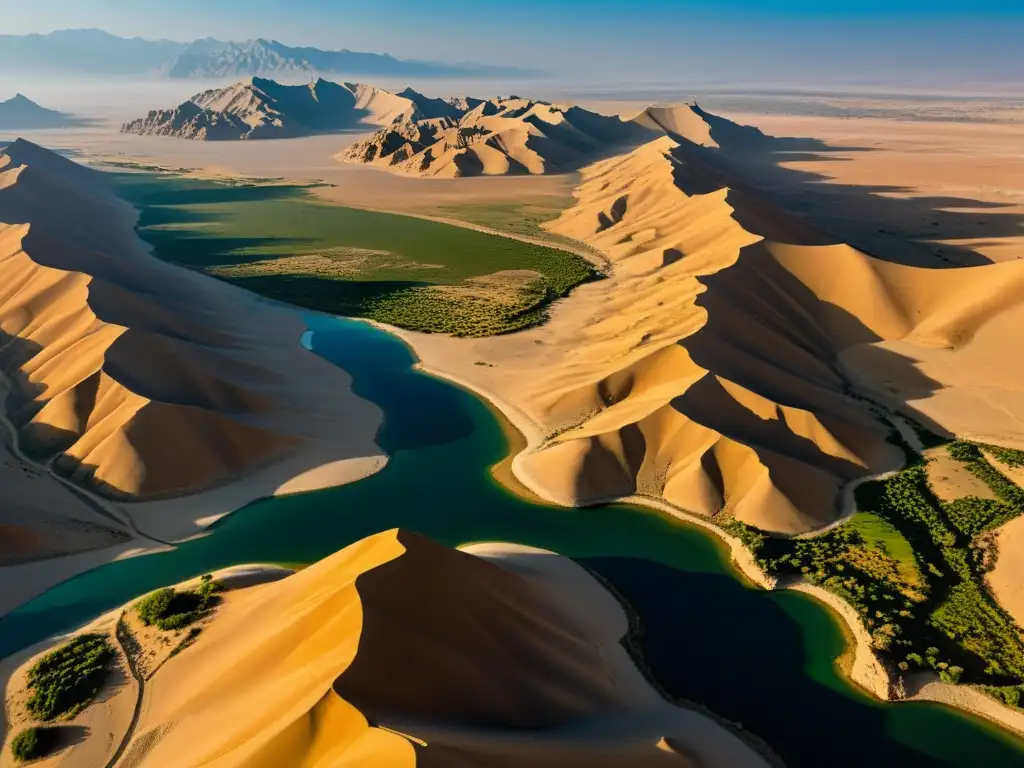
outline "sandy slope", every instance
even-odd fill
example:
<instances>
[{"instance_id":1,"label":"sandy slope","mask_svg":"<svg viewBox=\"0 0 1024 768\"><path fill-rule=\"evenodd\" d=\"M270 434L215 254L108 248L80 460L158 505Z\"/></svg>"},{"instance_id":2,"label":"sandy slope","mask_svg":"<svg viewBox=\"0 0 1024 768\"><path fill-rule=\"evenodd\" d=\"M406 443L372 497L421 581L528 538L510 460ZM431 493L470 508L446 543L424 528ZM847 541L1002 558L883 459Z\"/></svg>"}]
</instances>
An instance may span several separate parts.
<instances>
[{"instance_id":1,"label":"sandy slope","mask_svg":"<svg viewBox=\"0 0 1024 768\"><path fill-rule=\"evenodd\" d=\"M118 610L103 615L83 628L79 632L105 635L116 652L109 677L89 707L78 715L60 724L60 738L52 754L32 765L41 768L100 768L108 763L131 720L138 693L138 684L131 674L128 662L115 637ZM30 716L25 706L31 692L27 688L27 673L39 658L52 650L57 643L47 640L0 662L0 682L5 694L5 711L0 719L0 733L7 729L0 752L0 768L24 765L14 759L9 747L11 738L25 728L41 724Z\"/></svg>"},{"instance_id":2,"label":"sandy slope","mask_svg":"<svg viewBox=\"0 0 1024 768\"><path fill-rule=\"evenodd\" d=\"M352 395L347 374L304 350L298 342L305 327L297 313L273 307L246 293L154 259L134 233L135 212L103 188L101 175L27 142L18 141L0 152L0 261L6 278L0 289L0 363L10 389L5 409L17 433L17 446L46 476L51 456L55 471L94 493L124 501L175 496L217 487L187 502L165 501L105 508L113 518L102 521L123 536L139 529L158 538L180 538L198 530L192 521L223 514L260 495L349 481L380 468L384 458L372 440L381 419L376 408ZM52 525L30 505L4 509L0 524L19 526L27 552ZM70 500L47 512L74 522L83 504ZM49 484L54 478L22 471L23 483ZM53 542L49 548L65 552L105 543L91 540L77 547ZM331 468L296 482L297 477L326 464ZM32 568L20 565L17 573L27 577ZM245 474L245 483L226 482ZM62 570L48 565L37 572Z\"/></svg>"},{"instance_id":3,"label":"sandy slope","mask_svg":"<svg viewBox=\"0 0 1024 768\"><path fill-rule=\"evenodd\" d=\"M772 157L774 168L761 169L760 180L797 210L869 252L899 252L914 241L956 263L978 264L977 254L994 261L1019 259L1024 250L1024 156L1019 150L1022 127L1019 109L1012 125L965 121L922 121L741 114L732 118L751 123L774 136L814 136L816 141L805 143L807 150ZM975 117L986 114L984 106L971 101L966 107Z\"/></svg>"},{"instance_id":4,"label":"sandy slope","mask_svg":"<svg viewBox=\"0 0 1024 768\"><path fill-rule=\"evenodd\" d=\"M824 525L836 517L842 484L895 466L901 457L885 439L887 430L863 400L850 396L857 389L944 430L1013 445L1023 439L1018 365L1000 352L1019 326L1022 265L1012 263L967 269L928 269L884 262L855 250L774 207L742 182L741 169L720 146L742 150L766 138L711 116L703 133L692 124L692 109L677 118L658 116L704 144L675 133L585 169L576 204L550 226L554 231L583 240L603 251L614 265L611 279L580 289L555 312L550 326L509 337L471 342L408 336L428 366L458 375L518 407L546 439L515 463L520 476L544 495L569 504L639 492L705 515L727 507L740 519L774 531L796 532Z\"/></svg>"},{"instance_id":5,"label":"sandy slope","mask_svg":"<svg viewBox=\"0 0 1024 768\"><path fill-rule=\"evenodd\" d=\"M627 625L615 602L575 566L541 565L539 556L561 561L548 553L487 549L527 577L406 532L389 531L369 537L280 582L240 592L224 605L193 647L168 661L149 683L140 721L122 766L308 766L623 766L764 765L754 753L705 717L669 706L648 688L617 643ZM678 753L657 746L663 736L679 747ZM703 758L700 763L681 754L684 749ZM587 605L568 608L566 597Z\"/></svg>"}]
</instances>

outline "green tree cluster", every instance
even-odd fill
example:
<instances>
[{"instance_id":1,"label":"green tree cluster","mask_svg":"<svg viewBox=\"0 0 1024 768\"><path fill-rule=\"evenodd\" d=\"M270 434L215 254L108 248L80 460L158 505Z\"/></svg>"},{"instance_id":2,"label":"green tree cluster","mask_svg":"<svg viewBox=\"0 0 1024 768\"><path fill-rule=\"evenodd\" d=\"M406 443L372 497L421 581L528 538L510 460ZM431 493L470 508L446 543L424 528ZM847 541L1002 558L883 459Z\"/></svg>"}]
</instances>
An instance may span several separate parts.
<instances>
[{"instance_id":1,"label":"green tree cluster","mask_svg":"<svg viewBox=\"0 0 1024 768\"><path fill-rule=\"evenodd\" d=\"M154 626L165 631L181 629L193 623L206 614L213 605L220 587L210 574L206 574L201 577L200 585L191 591L178 591L169 587L158 590L141 599L134 606L137 613L144 624Z\"/></svg>"},{"instance_id":2,"label":"green tree cluster","mask_svg":"<svg viewBox=\"0 0 1024 768\"><path fill-rule=\"evenodd\" d=\"M16 761L23 762L37 759L46 755L50 749L53 741L52 734L53 729L36 726L25 729L16 734L11 742L12 754Z\"/></svg>"},{"instance_id":3,"label":"green tree cluster","mask_svg":"<svg viewBox=\"0 0 1024 768\"><path fill-rule=\"evenodd\" d=\"M849 523L820 536L806 539L777 538L735 522L726 526L745 542L765 571L776 576L800 576L841 596L857 610L872 636L873 646L902 670L933 669L945 682L980 682L999 692L1002 700L1018 699L1024 682L1024 642L1014 620L996 603L985 586L982 544L977 534L1024 512L1024 492L993 468L977 444L955 441L947 445L949 453L992 488L998 499L985 507L980 499L964 499L943 503L931 492L924 463L920 460L883 482L866 483L857 490L858 510L883 518L911 544L921 582L915 584L880 542L869 541Z\"/></svg>"},{"instance_id":4,"label":"green tree cluster","mask_svg":"<svg viewBox=\"0 0 1024 768\"><path fill-rule=\"evenodd\" d=\"M104 635L85 634L77 637L41 658L29 671L27 680L29 688L33 691L27 703L28 712L38 720L50 721L60 717L72 717L82 710L96 695L108 676L110 663L116 653Z\"/></svg>"}]
</instances>

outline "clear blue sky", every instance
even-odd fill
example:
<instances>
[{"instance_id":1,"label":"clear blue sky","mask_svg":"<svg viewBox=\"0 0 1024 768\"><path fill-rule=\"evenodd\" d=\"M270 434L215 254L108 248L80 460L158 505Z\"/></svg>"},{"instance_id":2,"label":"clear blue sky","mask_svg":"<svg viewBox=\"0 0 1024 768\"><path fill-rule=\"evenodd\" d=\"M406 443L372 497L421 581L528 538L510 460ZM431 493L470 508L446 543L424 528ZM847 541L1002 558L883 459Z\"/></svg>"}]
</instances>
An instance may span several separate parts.
<instances>
[{"instance_id":1,"label":"clear blue sky","mask_svg":"<svg viewBox=\"0 0 1024 768\"><path fill-rule=\"evenodd\" d=\"M388 52L404 58L533 65L570 76L595 75L630 79L687 77L694 81L778 80L792 82L880 80L943 81L1024 80L1024 0L619 0L208 0L0 0L0 31L15 34L94 26L120 35L183 40L212 36L224 39L273 38L289 44Z\"/></svg>"}]
</instances>

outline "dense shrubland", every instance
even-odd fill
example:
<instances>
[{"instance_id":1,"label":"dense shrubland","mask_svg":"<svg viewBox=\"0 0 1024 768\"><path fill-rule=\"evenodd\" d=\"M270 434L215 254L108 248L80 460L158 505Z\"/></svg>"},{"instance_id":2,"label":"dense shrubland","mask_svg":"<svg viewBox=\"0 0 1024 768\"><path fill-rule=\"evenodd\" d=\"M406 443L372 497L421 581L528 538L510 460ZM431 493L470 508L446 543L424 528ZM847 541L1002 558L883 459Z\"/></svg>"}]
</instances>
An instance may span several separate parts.
<instances>
[{"instance_id":1,"label":"dense shrubland","mask_svg":"<svg viewBox=\"0 0 1024 768\"><path fill-rule=\"evenodd\" d=\"M11 749L14 759L19 762L31 761L44 756L50 751L53 740L53 728L34 726L25 729L16 734L11 742Z\"/></svg>"},{"instance_id":2,"label":"dense shrubland","mask_svg":"<svg viewBox=\"0 0 1024 768\"><path fill-rule=\"evenodd\" d=\"M901 671L933 668L944 681L978 683L1005 702L1017 706L1024 686L1024 645L1020 629L989 593L982 578L990 565L986 532L1024 512L1024 492L989 463L979 445L955 440L946 446L951 456L990 487L998 499L986 500L970 497L943 504L930 490L924 461L918 460L885 481L867 483L856 489L858 512L850 522L820 536L803 539L771 537L735 521L725 526L749 546L761 567L776 577L802 577L833 592L849 602L861 616L876 649Z\"/></svg>"},{"instance_id":3,"label":"dense shrubland","mask_svg":"<svg viewBox=\"0 0 1024 768\"><path fill-rule=\"evenodd\" d=\"M27 710L36 720L49 721L63 717L73 717L89 704L107 679L111 662L116 654L105 636L94 634L83 634L42 657L29 671L27 682L32 693L27 702Z\"/></svg>"},{"instance_id":4,"label":"dense shrubland","mask_svg":"<svg viewBox=\"0 0 1024 768\"><path fill-rule=\"evenodd\" d=\"M218 585L208 573L201 578L199 586L190 591L178 591L170 587L161 589L149 594L135 604L135 610L143 623L165 631L171 631L181 629L193 623L207 614L217 599Z\"/></svg>"}]
</instances>

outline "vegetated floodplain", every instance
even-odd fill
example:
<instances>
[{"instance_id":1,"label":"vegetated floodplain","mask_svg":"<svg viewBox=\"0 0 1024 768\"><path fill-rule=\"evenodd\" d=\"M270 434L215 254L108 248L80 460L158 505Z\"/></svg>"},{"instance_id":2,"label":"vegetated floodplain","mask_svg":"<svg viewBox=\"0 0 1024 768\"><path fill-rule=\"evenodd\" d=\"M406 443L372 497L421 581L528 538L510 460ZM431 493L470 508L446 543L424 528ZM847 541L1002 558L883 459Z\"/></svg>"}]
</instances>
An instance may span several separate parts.
<instances>
[{"instance_id":1,"label":"vegetated floodplain","mask_svg":"<svg viewBox=\"0 0 1024 768\"><path fill-rule=\"evenodd\" d=\"M976 684L1011 706L1019 706L1024 688L1024 639L1012 617L996 603L983 581L995 560L992 530L1024 512L1024 491L990 464L981 448L1010 462L1024 459L1018 452L956 440L945 444L948 454L991 488L997 499L963 497L944 503L930 489L924 460L918 459L888 480L863 484L855 492L859 511L848 523L818 537L799 539L774 538L736 522L726 527L743 538L764 570L777 577L802 577L839 595L860 613L875 648L900 673L931 668L946 682Z\"/></svg>"},{"instance_id":2,"label":"vegetated floodplain","mask_svg":"<svg viewBox=\"0 0 1024 768\"><path fill-rule=\"evenodd\" d=\"M534 237L545 237L555 239L561 237L543 229L543 224L556 218L563 211L575 202L571 195L542 198L525 202L482 202L442 205L430 208L424 208L423 212L437 217L454 219L504 232Z\"/></svg>"},{"instance_id":3,"label":"vegetated floodplain","mask_svg":"<svg viewBox=\"0 0 1024 768\"><path fill-rule=\"evenodd\" d=\"M458 336L488 336L522 329L544 321L549 304L598 274L588 260L563 250L414 217L357 209L319 202L303 187L288 184L223 182L185 177L171 173L111 173L117 192L140 208L139 232L159 258L210 274L277 300L333 314L363 317L417 331L449 333Z\"/></svg>"},{"instance_id":4,"label":"vegetated floodplain","mask_svg":"<svg viewBox=\"0 0 1024 768\"><path fill-rule=\"evenodd\" d=\"M107 679L110 663L114 657L114 650L105 636L94 634L82 634L43 657L28 671L28 686L33 692L27 703L28 712L37 720L46 721L74 717L91 702Z\"/></svg>"}]
</instances>

